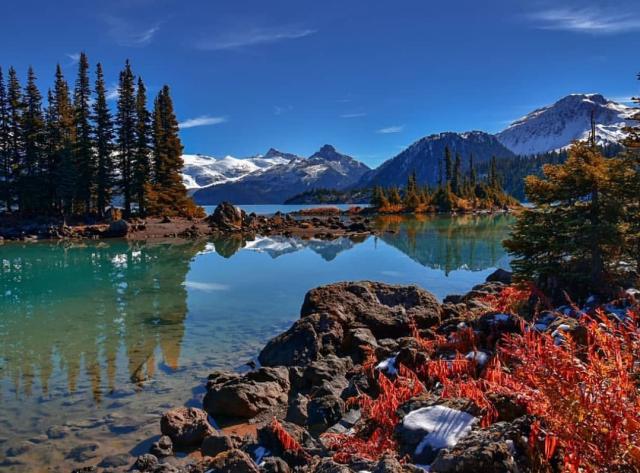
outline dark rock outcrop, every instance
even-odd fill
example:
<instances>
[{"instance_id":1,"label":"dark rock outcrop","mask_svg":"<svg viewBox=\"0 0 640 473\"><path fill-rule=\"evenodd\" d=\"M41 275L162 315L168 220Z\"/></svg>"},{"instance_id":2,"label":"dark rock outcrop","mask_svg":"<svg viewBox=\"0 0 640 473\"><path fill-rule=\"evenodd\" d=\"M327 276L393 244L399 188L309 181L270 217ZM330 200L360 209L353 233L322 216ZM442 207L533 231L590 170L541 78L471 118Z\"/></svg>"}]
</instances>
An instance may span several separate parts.
<instances>
[{"instance_id":1,"label":"dark rock outcrop","mask_svg":"<svg viewBox=\"0 0 640 473\"><path fill-rule=\"evenodd\" d=\"M247 454L242 451L237 449L233 449L222 453L213 458L208 465L208 470L212 473L259 473L259 469L255 463Z\"/></svg>"},{"instance_id":2,"label":"dark rock outcrop","mask_svg":"<svg viewBox=\"0 0 640 473\"><path fill-rule=\"evenodd\" d=\"M400 337L410 335L410 324L413 320L419 327L427 327L437 324L441 317L441 308L436 298L428 292L416 286L395 286L377 282L363 281L332 284L313 289L307 293L301 311L301 317L289 330L270 341L259 355L260 362L266 366L282 365L287 366L304 365L319 358L332 354L342 356L351 355L356 359L361 359L363 355L363 345L372 344L376 338ZM358 334L355 329L367 329Z\"/></svg>"},{"instance_id":3,"label":"dark rock outcrop","mask_svg":"<svg viewBox=\"0 0 640 473\"><path fill-rule=\"evenodd\" d=\"M203 403L205 410L214 417L237 418L251 418L261 413L280 405L286 405L288 398L289 386L289 374L287 369L282 367L275 368L265 367L241 376L225 373L215 373L210 375L206 394Z\"/></svg>"},{"instance_id":4,"label":"dark rock outcrop","mask_svg":"<svg viewBox=\"0 0 640 473\"><path fill-rule=\"evenodd\" d=\"M161 430L162 434L168 436L174 445L180 447L184 447L200 445L205 437L215 434L215 430L209 423L207 419L207 413L201 409L182 407L168 410L161 418Z\"/></svg>"}]
</instances>

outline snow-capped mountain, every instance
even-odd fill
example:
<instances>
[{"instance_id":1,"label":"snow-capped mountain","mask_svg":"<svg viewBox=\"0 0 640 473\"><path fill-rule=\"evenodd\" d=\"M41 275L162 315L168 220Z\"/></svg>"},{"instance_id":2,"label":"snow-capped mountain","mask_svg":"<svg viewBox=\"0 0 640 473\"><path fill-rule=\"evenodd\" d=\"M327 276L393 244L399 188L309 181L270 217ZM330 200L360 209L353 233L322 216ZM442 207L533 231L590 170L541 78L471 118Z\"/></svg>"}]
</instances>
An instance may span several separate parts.
<instances>
[{"instance_id":1,"label":"snow-capped mountain","mask_svg":"<svg viewBox=\"0 0 640 473\"><path fill-rule=\"evenodd\" d=\"M291 197L307 190L324 188L335 189L344 189L358 181L369 169L366 165L346 155L339 153L331 145L326 145L307 159L284 153L274 156L268 153L261 159L283 159L279 163L253 171L240 177L196 190L194 197L199 204L215 204L226 199L237 204L266 204L281 203Z\"/></svg>"},{"instance_id":2,"label":"snow-capped mountain","mask_svg":"<svg viewBox=\"0 0 640 473\"><path fill-rule=\"evenodd\" d=\"M552 105L541 108L534 111L514 122L507 129L495 135L502 144L518 155L531 155L564 148L573 141L587 138L591 129L591 117L593 112L596 125L596 135L600 144L619 142L623 135L622 129L632 109L625 105L607 99L599 94L572 94L561 99Z\"/></svg>"},{"instance_id":3,"label":"snow-capped mountain","mask_svg":"<svg viewBox=\"0 0 640 473\"><path fill-rule=\"evenodd\" d=\"M460 154L462 161L463 169L467 169L471 154L475 163L488 161L492 156L501 157L510 157L514 154L502 145L493 135L480 131L472 131L463 133L447 132L427 136L415 142L403 151L364 176L356 187L368 187L374 185L388 186L393 185L402 186L406 184L408 176L415 171L419 182L433 185L438 182L446 147L448 147L454 160L456 154Z\"/></svg>"},{"instance_id":4,"label":"snow-capped mountain","mask_svg":"<svg viewBox=\"0 0 640 473\"><path fill-rule=\"evenodd\" d=\"M271 148L264 156L258 156L250 158L240 159L229 156L222 158L216 158L211 156L186 154L182 156L184 162L183 175L183 182L189 191L193 192L199 189L210 186L238 180L254 172L264 170L277 165L285 164L296 157L285 153L281 153Z\"/></svg>"}]
</instances>

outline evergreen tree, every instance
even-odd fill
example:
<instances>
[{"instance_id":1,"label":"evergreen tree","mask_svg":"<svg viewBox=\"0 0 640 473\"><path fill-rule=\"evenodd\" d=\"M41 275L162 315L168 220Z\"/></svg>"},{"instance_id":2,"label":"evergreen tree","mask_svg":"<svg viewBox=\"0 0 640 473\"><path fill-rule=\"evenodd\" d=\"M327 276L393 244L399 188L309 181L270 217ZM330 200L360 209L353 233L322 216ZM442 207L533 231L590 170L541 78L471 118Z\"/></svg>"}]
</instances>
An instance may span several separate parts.
<instances>
[{"instance_id":1,"label":"evergreen tree","mask_svg":"<svg viewBox=\"0 0 640 473\"><path fill-rule=\"evenodd\" d=\"M24 108L24 104L20 84L15 69L10 67L8 76L7 95L8 119L7 129L9 134L8 147L8 164L9 164L7 185L8 187L9 205L10 209L16 201L16 194L18 181L21 173L21 168L23 164L24 144L22 130L22 124Z\"/></svg>"},{"instance_id":2,"label":"evergreen tree","mask_svg":"<svg viewBox=\"0 0 640 473\"><path fill-rule=\"evenodd\" d=\"M445 164L445 184L451 182L452 178L452 162L451 153L448 147L449 146L445 146L445 154L444 158Z\"/></svg>"},{"instance_id":3,"label":"evergreen tree","mask_svg":"<svg viewBox=\"0 0 640 473\"><path fill-rule=\"evenodd\" d=\"M135 130L136 124L136 107L134 78L128 59L124 68L120 75L118 91L119 96L118 101L116 120L117 130L117 146L120 176L120 181L119 186L124 198L124 211L125 217L131 216L132 202L133 161L135 156L136 142Z\"/></svg>"},{"instance_id":4,"label":"evergreen tree","mask_svg":"<svg viewBox=\"0 0 640 473\"><path fill-rule=\"evenodd\" d=\"M417 178L415 170L408 176L407 188L405 193L404 204L408 208L414 210L419 207L420 199L418 193Z\"/></svg>"},{"instance_id":5,"label":"evergreen tree","mask_svg":"<svg viewBox=\"0 0 640 473\"><path fill-rule=\"evenodd\" d=\"M106 94L106 88L103 73L102 66L99 62L96 67L95 100L93 106L93 117L95 124L93 140L95 144L96 154L96 207L99 216L104 216L105 209L111 202L112 191L114 183L114 175L113 171L114 161L112 156L113 150L112 140L114 135L113 130L112 116L107 103Z\"/></svg>"},{"instance_id":6,"label":"evergreen tree","mask_svg":"<svg viewBox=\"0 0 640 473\"><path fill-rule=\"evenodd\" d=\"M388 207L389 203L384 190L381 186L375 186L374 188L371 202L374 208L379 209L383 209Z\"/></svg>"},{"instance_id":7,"label":"evergreen tree","mask_svg":"<svg viewBox=\"0 0 640 473\"><path fill-rule=\"evenodd\" d=\"M182 158L182 146L179 136L179 128L168 86L165 85L154 101L153 122L153 151L154 183L152 191L148 193L148 212L154 214L165 214L189 216L199 215L203 212L187 195L186 189L182 181L182 176L181 172L184 164Z\"/></svg>"},{"instance_id":8,"label":"evergreen tree","mask_svg":"<svg viewBox=\"0 0 640 473\"><path fill-rule=\"evenodd\" d=\"M9 107L3 72L0 67L0 200L7 211L11 211L11 190L10 186L11 172L10 145L9 116Z\"/></svg>"},{"instance_id":9,"label":"evergreen tree","mask_svg":"<svg viewBox=\"0 0 640 473\"><path fill-rule=\"evenodd\" d=\"M66 217L72 214L74 210L74 201L77 177L75 162L76 135L74 109L71 102L68 84L65 79L61 68L58 63L56 70L53 95L48 119L50 128L49 132L50 146L53 152L54 194L55 207Z\"/></svg>"},{"instance_id":10,"label":"evergreen tree","mask_svg":"<svg viewBox=\"0 0 640 473\"><path fill-rule=\"evenodd\" d=\"M621 177L623 181L622 186L626 198L627 204L624 210L624 221L627 228L625 246L626 258L630 261L634 262L636 273L640 273L640 109L636 109L630 118L634 123L627 126L624 130L627 134L623 142L625 149L621 156L625 163L626 172ZM640 97L634 97L633 101L640 106Z\"/></svg>"},{"instance_id":11,"label":"evergreen tree","mask_svg":"<svg viewBox=\"0 0 640 473\"><path fill-rule=\"evenodd\" d=\"M473 153L470 153L469 158L469 182L472 189L475 189L476 184L477 180L477 175L475 167L475 165L473 157Z\"/></svg>"},{"instance_id":12,"label":"evergreen tree","mask_svg":"<svg viewBox=\"0 0 640 473\"><path fill-rule=\"evenodd\" d=\"M135 150L133 168L133 180L132 185L134 194L138 204L140 214L144 215L146 211L146 191L150 181L150 114L147 109L146 89L141 78L138 79L136 102Z\"/></svg>"},{"instance_id":13,"label":"evergreen tree","mask_svg":"<svg viewBox=\"0 0 640 473\"><path fill-rule=\"evenodd\" d=\"M42 104L42 97L36 85L36 76L31 66L28 71L27 85L24 94L24 111L22 119L22 132L24 143L24 156L19 183L19 199L21 211L31 214L41 212L46 200L46 195L44 191L43 173L46 167L45 126Z\"/></svg>"},{"instance_id":14,"label":"evergreen tree","mask_svg":"<svg viewBox=\"0 0 640 473\"><path fill-rule=\"evenodd\" d=\"M529 200L535 204L534 208L526 209L519 215L511 237L504 245L516 256L512 264L518 275L536 281L544 290L556 295L563 289L583 295L588 291L602 292L606 283L614 282L618 274L620 251L624 244L624 231L621 218L627 203L621 188L619 176L624 174L625 162L618 158L605 158L595 146L577 142L570 149L566 164L544 166L544 177L529 176L526 180L526 190Z\"/></svg>"},{"instance_id":15,"label":"evergreen tree","mask_svg":"<svg viewBox=\"0 0 640 473\"><path fill-rule=\"evenodd\" d=\"M390 205L399 205L402 203L402 199L399 191L397 187L394 186L389 189L388 194L388 198Z\"/></svg>"},{"instance_id":16,"label":"evergreen tree","mask_svg":"<svg viewBox=\"0 0 640 473\"><path fill-rule=\"evenodd\" d=\"M82 51L79 61L78 74L75 85L74 94L75 125L76 141L75 157L77 173L77 184L76 193L78 203L86 213L92 211L95 186L96 158L94 150L93 133L91 118L91 92L89 74L89 64L86 54Z\"/></svg>"},{"instance_id":17,"label":"evergreen tree","mask_svg":"<svg viewBox=\"0 0 640 473\"><path fill-rule=\"evenodd\" d=\"M452 174L451 183L452 192L457 195L461 195L461 185L462 181L461 166L461 157L459 153L456 153Z\"/></svg>"},{"instance_id":18,"label":"evergreen tree","mask_svg":"<svg viewBox=\"0 0 640 473\"><path fill-rule=\"evenodd\" d=\"M500 181L497 169L497 161L495 156L492 156L490 163L489 175L488 178L488 184L491 189L496 189L496 190L501 188Z\"/></svg>"}]
</instances>

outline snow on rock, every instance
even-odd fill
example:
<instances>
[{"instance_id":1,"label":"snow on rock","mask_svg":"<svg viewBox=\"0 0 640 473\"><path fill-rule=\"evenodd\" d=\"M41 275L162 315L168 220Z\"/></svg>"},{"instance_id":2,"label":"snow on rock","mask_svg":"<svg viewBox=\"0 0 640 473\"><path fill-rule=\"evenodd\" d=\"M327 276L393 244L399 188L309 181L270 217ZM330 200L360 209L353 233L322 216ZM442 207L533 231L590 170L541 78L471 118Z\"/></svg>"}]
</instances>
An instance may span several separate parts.
<instances>
[{"instance_id":1,"label":"snow on rock","mask_svg":"<svg viewBox=\"0 0 640 473\"><path fill-rule=\"evenodd\" d=\"M632 111L631 107L609 100L599 94L572 94L559 100L552 105L541 108L534 111L514 122L507 128L495 136L502 144L516 154L521 155L532 155L565 148L575 140L583 140L589 136L591 128L591 115L593 111L596 124L596 133L598 144L617 143L624 137L623 129L629 116Z\"/></svg>"},{"instance_id":2,"label":"snow on rock","mask_svg":"<svg viewBox=\"0 0 640 473\"><path fill-rule=\"evenodd\" d=\"M375 369L385 372L388 375L394 376L398 373L397 369L396 364L397 355L386 359L382 361L376 365Z\"/></svg>"},{"instance_id":3,"label":"snow on rock","mask_svg":"<svg viewBox=\"0 0 640 473\"><path fill-rule=\"evenodd\" d=\"M424 450L429 447L433 450L452 447L456 445L458 441L470 432L472 427L478 422L477 418L467 413L441 405L425 407L411 412L404 417L402 425L404 429L411 431L416 431L427 432L420 442L417 446L415 452L416 456L421 455Z\"/></svg>"},{"instance_id":4,"label":"snow on rock","mask_svg":"<svg viewBox=\"0 0 640 473\"><path fill-rule=\"evenodd\" d=\"M481 351L475 350L477 351L472 351L466 354L465 357L468 360L475 360L477 364L477 366L481 367L485 366L488 361L490 356L488 353Z\"/></svg>"}]
</instances>

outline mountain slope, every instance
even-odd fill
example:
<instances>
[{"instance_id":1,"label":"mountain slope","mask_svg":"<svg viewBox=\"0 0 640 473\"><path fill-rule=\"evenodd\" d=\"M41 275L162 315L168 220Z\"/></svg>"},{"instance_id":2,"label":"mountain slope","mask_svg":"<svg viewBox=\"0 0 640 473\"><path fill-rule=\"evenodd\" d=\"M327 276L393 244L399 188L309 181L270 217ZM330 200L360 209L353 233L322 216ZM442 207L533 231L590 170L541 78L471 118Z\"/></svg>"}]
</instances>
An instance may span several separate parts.
<instances>
[{"instance_id":1,"label":"mountain slope","mask_svg":"<svg viewBox=\"0 0 640 473\"><path fill-rule=\"evenodd\" d=\"M307 159L296 157L285 162L249 173L241 178L197 190L194 194L195 201L200 204L215 204L223 200L227 200L237 204L267 204L282 203L289 198L307 190L323 188L341 189L351 186L356 182L369 170L367 166L346 155L339 153L331 145L325 145L317 152Z\"/></svg>"},{"instance_id":2,"label":"mountain slope","mask_svg":"<svg viewBox=\"0 0 640 473\"><path fill-rule=\"evenodd\" d=\"M591 115L594 114L596 126L596 135L600 144L616 143L623 137L622 128L625 124L625 120L632 109L625 105L609 100L598 94L572 94L561 99L552 105L535 110L524 117L514 122L507 128L495 136L503 145L518 155L532 155L563 148L571 144L575 139L584 139L589 135L591 128Z\"/></svg>"},{"instance_id":3,"label":"mountain slope","mask_svg":"<svg viewBox=\"0 0 640 473\"><path fill-rule=\"evenodd\" d=\"M488 161L492 156L501 157L510 157L514 154L502 145L493 135L479 131L473 131L464 133L445 132L428 136L417 141L393 158L385 162L381 166L365 175L355 187L365 187L375 185L389 186L394 185L401 186L406 184L408 176L415 171L419 182L432 185L438 183L439 179L438 173L444 157L446 146L451 150L453 160L457 152L462 156L463 169L468 169L469 157L472 153L476 163Z\"/></svg>"},{"instance_id":4,"label":"mountain slope","mask_svg":"<svg viewBox=\"0 0 640 473\"><path fill-rule=\"evenodd\" d=\"M183 175L183 182L189 191L194 191L201 188L209 186L237 180L251 173L278 165L287 163L291 159L290 155L279 155L276 151L272 149L264 156L260 156L252 158L240 159L229 156L222 158L218 158L202 155L193 155L187 154L182 156L184 162Z\"/></svg>"}]
</instances>

